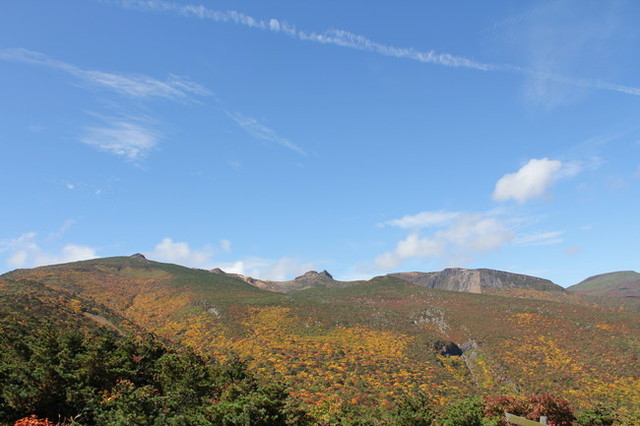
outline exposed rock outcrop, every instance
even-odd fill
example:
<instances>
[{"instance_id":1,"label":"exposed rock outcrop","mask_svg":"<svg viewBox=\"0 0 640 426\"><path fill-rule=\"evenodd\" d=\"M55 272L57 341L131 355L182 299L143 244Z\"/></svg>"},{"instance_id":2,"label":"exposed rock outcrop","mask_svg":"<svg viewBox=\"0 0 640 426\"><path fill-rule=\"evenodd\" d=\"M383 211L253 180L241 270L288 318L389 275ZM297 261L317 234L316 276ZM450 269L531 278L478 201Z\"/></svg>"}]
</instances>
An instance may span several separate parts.
<instances>
[{"instance_id":1,"label":"exposed rock outcrop","mask_svg":"<svg viewBox=\"0 0 640 426\"><path fill-rule=\"evenodd\" d=\"M411 283L427 287L445 290L476 293L482 293L483 289L492 288L521 288L537 290L543 290L564 291L564 289L549 280L526 275L488 269L476 269L448 268L438 272L423 273L421 272L405 272L388 274L390 276L402 279Z\"/></svg>"},{"instance_id":2,"label":"exposed rock outcrop","mask_svg":"<svg viewBox=\"0 0 640 426\"><path fill-rule=\"evenodd\" d=\"M448 357L453 356L462 356L463 352L460 347L453 342L449 341L439 341L434 342L434 348L437 353L442 356Z\"/></svg>"}]
</instances>

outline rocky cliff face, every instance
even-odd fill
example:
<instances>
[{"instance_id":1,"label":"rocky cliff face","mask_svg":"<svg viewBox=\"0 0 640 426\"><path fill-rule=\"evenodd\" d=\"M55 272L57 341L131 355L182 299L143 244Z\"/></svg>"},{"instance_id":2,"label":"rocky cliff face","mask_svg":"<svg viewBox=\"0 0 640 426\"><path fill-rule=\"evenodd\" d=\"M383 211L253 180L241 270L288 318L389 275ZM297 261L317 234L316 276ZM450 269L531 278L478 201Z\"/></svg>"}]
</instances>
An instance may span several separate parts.
<instances>
[{"instance_id":1,"label":"rocky cliff face","mask_svg":"<svg viewBox=\"0 0 640 426\"><path fill-rule=\"evenodd\" d=\"M487 269L476 269L448 268L438 272L423 273L421 272L405 272L389 274L390 276L408 281L415 284L427 287L446 290L476 293L482 293L483 289L492 288L520 288L538 290L564 291L564 289L550 281L545 279L502 271Z\"/></svg>"}]
</instances>

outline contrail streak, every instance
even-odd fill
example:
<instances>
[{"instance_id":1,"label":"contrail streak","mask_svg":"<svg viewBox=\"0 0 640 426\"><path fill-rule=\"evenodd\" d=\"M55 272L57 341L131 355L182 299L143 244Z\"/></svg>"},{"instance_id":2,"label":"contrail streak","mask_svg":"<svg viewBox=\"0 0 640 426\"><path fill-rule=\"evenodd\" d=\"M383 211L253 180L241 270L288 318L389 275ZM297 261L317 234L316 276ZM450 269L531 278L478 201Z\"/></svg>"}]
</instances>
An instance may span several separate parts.
<instances>
[{"instance_id":1,"label":"contrail streak","mask_svg":"<svg viewBox=\"0 0 640 426\"><path fill-rule=\"evenodd\" d=\"M108 3L114 3L124 8L146 11L171 13L188 18L206 19L221 23L231 23L255 29L285 34L286 36L300 40L370 52L385 56L412 60L420 62L450 67L473 69L483 71L495 71L542 77L549 80L572 86L612 91L631 95L640 96L640 88L590 79L571 78L561 75L541 72L508 64L494 64L479 62L468 58L447 53L439 53L433 50L425 51L387 45L373 41L363 36L343 30L332 29L321 33L302 31L283 21L274 18L263 20L235 11L222 11L211 9L201 5L185 5L162 0L103 0Z\"/></svg>"}]
</instances>

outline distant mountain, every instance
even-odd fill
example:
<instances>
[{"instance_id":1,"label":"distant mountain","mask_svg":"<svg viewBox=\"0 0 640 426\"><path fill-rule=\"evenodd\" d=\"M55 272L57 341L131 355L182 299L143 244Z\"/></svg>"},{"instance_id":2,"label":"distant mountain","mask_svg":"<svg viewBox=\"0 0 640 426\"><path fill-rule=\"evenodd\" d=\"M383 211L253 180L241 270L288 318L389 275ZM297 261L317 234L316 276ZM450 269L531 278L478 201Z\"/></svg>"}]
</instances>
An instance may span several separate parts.
<instances>
[{"instance_id":1,"label":"distant mountain","mask_svg":"<svg viewBox=\"0 0 640 426\"><path fill-rule=\"evenodd\" d=\"M420 286L445 290L474 293L486 293L489 289L492 293L504 289L519 289L543 291L565 291L562 287L546 279L502 271L487 269L476 269L449 268L438 272L403 272L387 274L388 276L400 279ZM224 272L218 267L209 272L236 278L261 289L282 293L286 293L320 287L327 288L341 288L360 284L364 281L337 281L325 270L321 272L310 271L289 281L277 281L263 280L238 274Z\"/></svg>"},{"instance_id":2,"label":"distant mountain","mask_svg":"<svg viewBox=\"0 0 640 426\"><path fill-rule=\"evenodd\" d=\"M239 279L260 289L281 293L285 293L319 287L335 288L344 287L361 283L361 281L346 282L334 280L331 274L325 270L321 272L313 271L309 271L291 280L285 281L278 281L264 280L233 273L226 273L218 267L210 271L215 274L221 274Z\"/></svg>"},{"instance_id":3,"label":"distant mountain","mask_svg":"<svg viewBox=\"0 0 640 426\"><path fill-rule=\"evenodd\" d=\"M425 273L421 272L402 272L389 274L389 276L401 279L422 286L445 290L475 293L482 293L489 289L514 288L547 291L565 291L562 287L546 279L525 275L489 269L477 269L447 268L442 271Z\"/></svg>"},{"instance_id":4,"label":"distant mountain","mask_svg":"<svg viewBox=\"0 0 640 426\"><path fill-rule=\"evenodd\" d=\"M592 276L575 285L568 287L567 290L574 293L583 295L598 296L640 298L640 272L630 271L621 271L602 274Z\"/></svg>"}]
</instances>

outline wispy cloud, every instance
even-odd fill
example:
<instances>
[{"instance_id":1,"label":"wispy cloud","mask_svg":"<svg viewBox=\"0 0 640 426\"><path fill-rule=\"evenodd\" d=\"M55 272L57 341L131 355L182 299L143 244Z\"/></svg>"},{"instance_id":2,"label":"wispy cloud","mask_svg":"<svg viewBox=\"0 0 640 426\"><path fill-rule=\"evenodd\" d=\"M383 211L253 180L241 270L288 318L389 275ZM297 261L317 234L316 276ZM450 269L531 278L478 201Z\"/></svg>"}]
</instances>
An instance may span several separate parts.
<instances>
[{"instance_id":1,"label":"wispy cloud","mask_svg":"<svg viewBox=\"0 0 640 426\"><path fill-rule=\"evenodd\" d=\"M305 151L301 148L287 139L280 136L272 129L266 126L255 119L236 112L225 111L226 114L239 126L249 134L257 138L268 142L272 142L282 146L303 155L307 155Z\"/></svg>"},{"instance_id":2,"label":"wispy cloud","mask_svg":"<svg viewBox=\"0 0 640 426\"><path fill-rule=\"evenodd\" d=\"M213 95L206 87L182 77L171 75L164 81L143 74L125 74L85 69L69 63L58 60L39 52L21 48L0 48L0 60L18 62L49 68L66 73L85 85L114 92L125 97L138 99L147 98L159 98L176 101L196 101L198 97ZM131 161L139 161L148 155L157 145L161 135L149 125L148 120L136 118L115 119L107 118L105 127L89 127L85 129L85 135L81 138L82 142ZM305 156L307 154L303 149L255 119L240 113L227 111L219 99L213 99L226 114L239 126L248 133L258 139L275 143ZM251 19L242 15L230 13L226 18L220 17L221 22L228 18L251 27Z\"/></svg>"},{"instance_id":3,"label":"wispy cloud","mask_svg":"<svg viewBox=\"0 0 640 426\"><path fill-rule=\"evenodd\" d=\"M183 17L209 20L220 23L230 23L264 31L279 33L302 41L306 41L375 53L381 55L448 67L463 68L485 71L495 71L522 74L529 80L528 90L531 96L546 96L548 82L571 86L613 91L640 97L640 88L593 79L569 77L561 73L553 72L542 72L540 67L536 66L530 68L507 64L497 64L487 63L445 52L437 52L433 50L423 51L414 48L393 46L373 41L362 35L339 29L332 29L322 32L311 32L300 30L286 22L275 18L260 19L235 11L222 11L211 9L201 5L189 5L160 0L105 0L105 2L115 4L128 9L175 14ZM543 89L546 94L540 94Z\"/></svg>"},{"instance_id":4,"label":"wispy cloud","mask_svg":"<svg viewBox=\"0 0 640 426\"><path fill-rule=\"evenodd\" d=\"M66 233L76 222L74 219L67 219L63 224L57 231L50 233L47 239L49 241L56 241L62 238Z\"/></svg>"},{"instance_id":5,"label":"wispy cloud","mask_svg":"<svg viewBox=\"0 0 640 426\"><path fill-rule=\"evenodd\" d=\"M552 232L547 232L531 234L523 234L519 235L514 239L513 244L523 246L542 246L558 244L564 241L561 237L564 231L550 231Z\"/></svg>"},{"instance_id":6,"label":"wispy cloud","mask_svg":"<svg viewBox=\"0 0 640 426\"><path fill-rule=\"evenodd\" d=\"M203 86L182 77L171 75L165 80L159 80L149 76L140 74L126 74L84 69L75 65L52 58L42 53L21 48L0 48L0 60L20 62L54 69L64 72L82 82L91 86L112 91L131 98L142 98L153 97L174 100L189 100L196 96L207 96L212 93Z\"/></svg>"},{"instance_id":7,"label":"wispy cloud","mask_svg":"<svg viewBox=\"0 0 640 426\"><path fill-rule=\"evenodd\" d=\"M132 117L122 118L102 117L106 125L99 127L87 127L84 134L80 139L81 142L117 156L122 157L129 161L135 162L144 159L151 151L155 149L161 136L159 132L151 127L149 120Z\"/></svg>"},{"instance_id":8,"label":"wispy cloud","mask_svg":"<svg viewBox=\"0 0 640 426\"><path fill-rule=\"evenodd\" d=\"M438 211L426 211L413 215L407 215L402 217L402 218L390 220L382 223L380 226L388 225L408 229L418 229L427 227L440 226L445 225L457 218L462 214L458 212L452 212L444 210L440 210Z\"/></svg>"},{"instance_id":9,"label":"wispy cloud","mask_svg":"<svg viewBox=\"0 0 640 426\"><path fill-rule=\"evenodd\" d=\"M581 92L567 89L574 87L613 91L636 96L640 95L640 88L608 82L600 78L585 78L602 74L609 75L624 67L628 50L635 47L630 41L637 37L637 27L630 12L633 7L622 2L602 2L586 0L567 0L559 2L533 2L523 14L511 17L499 24L493 35L503 42L499 49L509 51L525 65L521 67L514 67L514 72L522 73L525 78L524 95L526 101L550 108L570 102L581 96Z\"/></svg>"}]
</instances>

